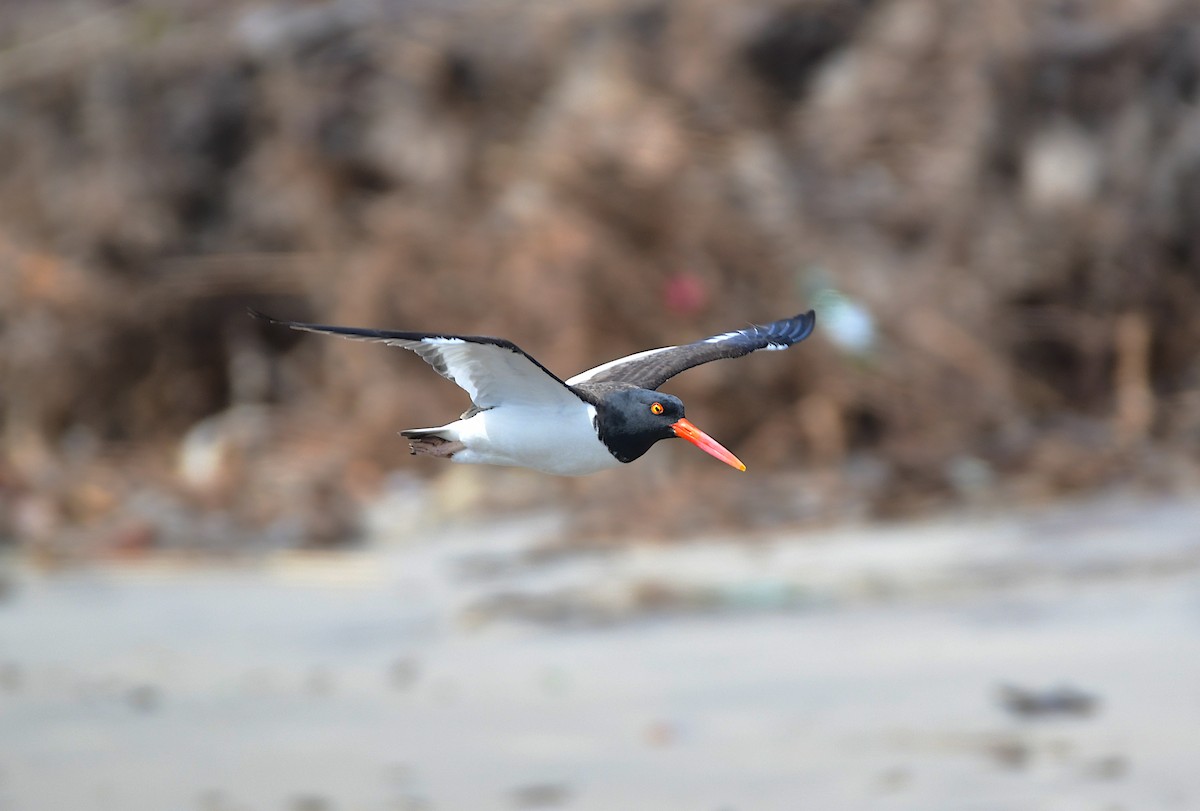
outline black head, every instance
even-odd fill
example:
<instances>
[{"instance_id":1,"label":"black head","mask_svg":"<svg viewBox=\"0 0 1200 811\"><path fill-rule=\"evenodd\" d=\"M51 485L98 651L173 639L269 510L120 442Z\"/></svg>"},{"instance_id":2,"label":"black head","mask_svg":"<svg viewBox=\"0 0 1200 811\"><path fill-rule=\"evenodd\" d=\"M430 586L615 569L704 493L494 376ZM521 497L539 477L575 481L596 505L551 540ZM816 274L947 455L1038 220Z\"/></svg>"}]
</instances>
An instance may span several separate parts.
<instances>
[{"instance_id":1,"label":"black head","mask_svg":"<svg viewBox=\"0 0 1200 811\"><path fill-rule=\"evenodd\" d=\"M746 467L732 454L685 419L683 403L674 396L650 390L631 387L611 390L597 401L596 427L600 439L614 456L623 463L631 462L646 453L654 443L664 439L679 437L686 439L712 455L741 470Z\"/></svg>"},{"instance_id":2,"label":"black head","mask_svg":"<svg viewBox=\"0 0 1200 811\"><path fill-rule=\"evenodd\" d=\"M628 463L644 455L655 442L676 436L672 425L684 416L684 406L679 399L670 395L639 388L611 390L597 404L596 428L601 440L615 457L622 462Z\"/></svg>"}]
</instances>

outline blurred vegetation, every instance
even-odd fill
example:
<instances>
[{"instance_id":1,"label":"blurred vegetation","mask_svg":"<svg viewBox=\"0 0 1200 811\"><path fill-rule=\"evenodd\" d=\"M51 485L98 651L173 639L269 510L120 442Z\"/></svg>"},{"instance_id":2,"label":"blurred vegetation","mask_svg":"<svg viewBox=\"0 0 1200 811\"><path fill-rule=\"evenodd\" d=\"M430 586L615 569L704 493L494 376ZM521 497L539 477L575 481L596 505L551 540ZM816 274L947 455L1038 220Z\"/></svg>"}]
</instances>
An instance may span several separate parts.
<instances>
[{"instance_id":1,"label":"blurred vegetation","mask_svg":"<svg viewBox=\"0 0 1200 811\"><path fill-rule=\"evenodd\" d=\"M332 543L354 536L364 504L395 487L424 487L391 471L435 479L414 511L515 508L548 501L573 504L578 534L594 536L889 516L956 502L992 506L1120 483L1167 489L1196 484L1200 425L1200 14L1191 2L889 0L498 2L35 2L0 6L0 535L51 555ZM464 395L403 352L276 331L245 316L247 305L285 318L509 336L563 376L619 355L818 308L818 335L789 353L701 367L667 385L689 403L689 416L749 463L746 477L673 447L614 475L564 481L409 460L397 429L441 423L464 408Z\"/></svg>"}]
</instances>

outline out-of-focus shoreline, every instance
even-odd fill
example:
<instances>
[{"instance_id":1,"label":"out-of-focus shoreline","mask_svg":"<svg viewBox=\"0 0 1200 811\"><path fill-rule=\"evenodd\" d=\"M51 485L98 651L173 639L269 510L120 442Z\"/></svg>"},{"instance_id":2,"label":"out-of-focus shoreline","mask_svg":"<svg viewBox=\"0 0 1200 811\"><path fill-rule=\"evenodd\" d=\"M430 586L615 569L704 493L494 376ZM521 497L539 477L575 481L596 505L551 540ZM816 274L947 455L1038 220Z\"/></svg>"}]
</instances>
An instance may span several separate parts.
<instances>
[{"instance_id":1,"label":"out-of-focus shoreline","mask_svg":"<svg viewBox=\"0 0 1200 811\"><path fill-rule=\"evenodd\" d=\"M1200 793L1190 762L1197 724L1195 639L1200 591L1200 500L1113 497L989 519L966 517L746 540L561 552L560 522L546 516L430 531L342 552L280 553L243 567L113 563L54 574L10 573L10 590L0 609L1 798L8 809L214 807L433 808L526 807L680 809L714 804L786 810L803 801L831 810L870 807L918 809L970 799L1000 809L1085 801L1154 809L1187 807Z\"/></svg>"}]
</instances>

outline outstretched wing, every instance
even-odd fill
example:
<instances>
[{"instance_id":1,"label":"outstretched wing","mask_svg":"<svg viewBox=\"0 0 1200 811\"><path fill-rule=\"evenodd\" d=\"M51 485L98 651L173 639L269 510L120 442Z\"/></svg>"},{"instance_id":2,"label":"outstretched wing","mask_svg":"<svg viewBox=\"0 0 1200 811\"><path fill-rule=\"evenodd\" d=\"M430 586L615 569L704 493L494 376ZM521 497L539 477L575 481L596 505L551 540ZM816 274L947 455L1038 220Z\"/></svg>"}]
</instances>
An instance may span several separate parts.
<instances>
[{"instance_id":1,"label":"outstretched wing","mask_svg":"<svg viewBox=\"0 0 1200 811\"><path fill-rule=\"evenodd\" d=\"M755 326L714 336L689 344L649 350L611 361L577 375L566 381L568 385L608 382L615 383L628 383L645 389L656 389L672 377L689 368L718 359L740 357L758 350L782 350L807 338L815 327L815 313L811 311L762 326Z\"/></svg>"},{"instance_id":2,"label":"outstretched wing","mask_svg":"<svg viewBox=\"0 0 1200 811\"><path fill-rule=\"evenodd\" d=\"M380 330L313 324L279 320L251 309L252 316L297 330L332 334L356 340L375 341L412 350L444 377L464 389L478 408L485 409L504 404L521 403L541 406L578 404L579 398L564 382L513 343L504 339L482 336L463 336L434 333Z\"/></svg>"}]
</instances>

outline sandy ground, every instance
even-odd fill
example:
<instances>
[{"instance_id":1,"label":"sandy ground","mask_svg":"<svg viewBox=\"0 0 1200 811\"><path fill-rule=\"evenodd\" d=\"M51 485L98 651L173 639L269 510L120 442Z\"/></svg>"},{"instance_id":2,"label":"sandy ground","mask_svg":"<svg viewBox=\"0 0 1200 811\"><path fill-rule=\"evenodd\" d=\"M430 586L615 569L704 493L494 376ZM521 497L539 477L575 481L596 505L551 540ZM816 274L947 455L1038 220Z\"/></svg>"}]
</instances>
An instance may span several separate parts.
<instances>
[{"instance_id":1,"label":"sandy ground","mask_svg":"<svg viewBox=\"0 0 1200 811\"><path fill-rule=\"evenodd\" d=\"M285 555L238 568L185 567L165 562L113 565L47 576L8 564L9 595L0 606L0 810L71 809L382 809L414 811L531 808L714 811L794 809L1193 809L1200 799L1200 499L1111 498L1002 518L959 518L899 526L700 542L580 555L532 554L558 537L554 516L511 520L491 528L443 528L380 539L364 550L334 555ZM1004 683L1036 693L1064 685L1095 699L1091 713L1015 714L999 698Z\"/></svg>"}]
</instances>

